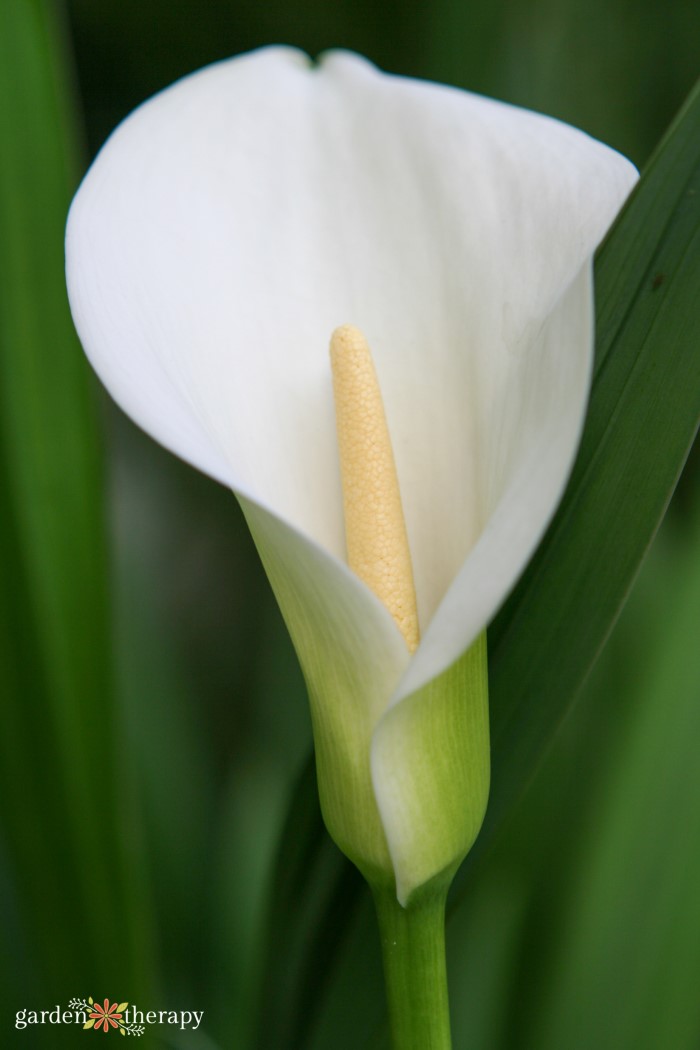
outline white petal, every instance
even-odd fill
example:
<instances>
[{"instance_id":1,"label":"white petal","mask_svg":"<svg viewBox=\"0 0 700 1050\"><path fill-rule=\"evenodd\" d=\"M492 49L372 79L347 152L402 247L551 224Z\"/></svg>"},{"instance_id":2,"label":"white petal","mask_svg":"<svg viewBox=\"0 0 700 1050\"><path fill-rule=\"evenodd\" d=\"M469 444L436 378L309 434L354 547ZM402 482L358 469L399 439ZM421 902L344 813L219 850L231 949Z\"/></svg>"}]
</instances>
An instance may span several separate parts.
<instances>
[{"instance_id":1,"label":"white petal","mask_svg":"<svg viewBox=\"0 0 700 1050\"><path fill-rule=\"evenodd\" d=\"M391 700L393 705L430 681L437 671L449 666L489 622L519 577L540 540L562 496L578 445L584 420L592 361L593 327L592 267L589 261L544 322L540 331L525 355L513 352L500 377L492 373L492 386L482 386L483 397L478 416L486 521L477 541L458 572L430 624L415 657Z\"/></svg>"},{"instance_id":2,"label":"white petal","mask_svg":"<svg viewBox=\"0 0 700 1050\"><path fill-rule=\"evenodd\" d=\"M588 260L632 184L634 171L622 157L558 122L447 88L383 75L357 56L333 52L316 68L299 51L270 49L211 67L175 85L136 111L112 136L85 181L71 211L67 239L69 289L76 322L86 350L113 395L142 426L174 451L268 510L335 558L343 559L341 505L327 347L332 328L349 321L364 330L374 350L395 449L413 557L424 641L395 700L438 673L475 637L512 585L544 528L564 484L584 410L591 346ZM347 602L364 601L368 616L379 617L371 594ZM351 586L341 572L338 587Z\"/></svg>"}]
</instances>

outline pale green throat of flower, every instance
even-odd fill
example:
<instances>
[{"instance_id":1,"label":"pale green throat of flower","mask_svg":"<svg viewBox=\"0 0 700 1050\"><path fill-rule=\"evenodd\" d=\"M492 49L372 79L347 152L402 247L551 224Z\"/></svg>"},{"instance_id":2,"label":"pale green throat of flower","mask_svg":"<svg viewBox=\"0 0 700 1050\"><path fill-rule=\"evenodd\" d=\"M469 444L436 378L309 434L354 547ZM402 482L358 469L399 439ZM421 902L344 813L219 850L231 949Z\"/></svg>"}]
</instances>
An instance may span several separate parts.
<instances>
[{"instance_id":1,"label":"pale green throat of flower","mask_svg":"<svg viewBox=\"0 0 700 1050\"><path fill-rule=\"evenodd\" d=\"M385 605L402 633L409 651L414 652L419 642L419 628L411 558L393 452L380 389L370 350L365 338L356 327L345 325L332 332L330 351L343 498L346 544L348 565Z\"/></svg>"}]
</instances>

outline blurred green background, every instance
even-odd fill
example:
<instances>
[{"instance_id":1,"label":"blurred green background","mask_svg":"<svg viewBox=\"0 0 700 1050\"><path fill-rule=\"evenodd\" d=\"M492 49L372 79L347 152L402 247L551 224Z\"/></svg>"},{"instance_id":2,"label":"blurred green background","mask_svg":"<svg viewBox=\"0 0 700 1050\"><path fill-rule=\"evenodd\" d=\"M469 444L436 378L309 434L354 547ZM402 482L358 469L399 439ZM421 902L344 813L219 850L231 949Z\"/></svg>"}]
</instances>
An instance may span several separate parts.
<instances>
[{"instance_id":1,"label":"blurred green background","mask_svg":"<svg viewBox=\"0 0 700 1050\"><path fill-rule=\"evenodd\" d=\"M215 0L6 0L0 18L2 169L0 304L1 473L2 661L0 880L4 948L0 973L3 1046L59 1047L89 1036L46 1026L14 1030L13 1014L91 995L155 1009L205 1010L200 1032L146 1034L144 1044L189 1047L338 1047L382 1044L378 958L367 907L360 903L337 956L330 956L304 1031L267 1042L257 1015L277 1009L259 990L271 871L290 793L306 764L311 738L303 686L289 642L233 496L158 449L118 412L88 374L70 327L62 291L61 236L70 190L111 129L144 98L201 65L268 43L294 43L313 54L335 45L359 50L388 70L454 84L567 119L644 164L697 77L700 6L685 0L662 6L623 0L436 0L432 3ZM700 502L692 460L631 600L583 694L526 796L473 872L449 924L449 946L456 1050L692 1049L700 1045L700 767L696 755L700 731ZM308 941L323 960L324 941L309 915Z\"/></svg>"}]
</instances>

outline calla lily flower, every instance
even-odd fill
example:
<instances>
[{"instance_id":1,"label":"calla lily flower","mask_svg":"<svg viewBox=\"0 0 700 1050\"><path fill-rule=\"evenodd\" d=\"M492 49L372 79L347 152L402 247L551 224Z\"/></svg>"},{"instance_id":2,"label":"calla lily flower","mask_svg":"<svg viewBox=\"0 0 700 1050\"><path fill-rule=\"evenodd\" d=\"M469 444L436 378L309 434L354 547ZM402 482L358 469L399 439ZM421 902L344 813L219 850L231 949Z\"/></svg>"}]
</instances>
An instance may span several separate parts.
<instances>
[{"instance_id":1,"label":"calla lily flower","mask_svg":"<svg viewBox=\"0 0 700 1050\"><path fill-rule=\"evenodd\" d=\"M591 370L593 334L592 256L637 176L624 157L558 121L449 88L383 74L361 57L336 50L315 64L297 50L273 47L212 66L180 81L139 108L110 136L71 206L67 235L67 275L72 312L86 353L113 397L136 422L173 452L233 490L242 506L300 658L311 701L322 808L332 836L369 878L391 880L402 903L427 882L454 868L479 831L488 793L488 717L484 676L484 630L535 550L563 492L582 429ZM346 322L361 328L371 345L391 433L414 575L422 640L412 654L386 607L346 565L342 499L328 353L329 334Z\"/></svg>"}]
</instances>

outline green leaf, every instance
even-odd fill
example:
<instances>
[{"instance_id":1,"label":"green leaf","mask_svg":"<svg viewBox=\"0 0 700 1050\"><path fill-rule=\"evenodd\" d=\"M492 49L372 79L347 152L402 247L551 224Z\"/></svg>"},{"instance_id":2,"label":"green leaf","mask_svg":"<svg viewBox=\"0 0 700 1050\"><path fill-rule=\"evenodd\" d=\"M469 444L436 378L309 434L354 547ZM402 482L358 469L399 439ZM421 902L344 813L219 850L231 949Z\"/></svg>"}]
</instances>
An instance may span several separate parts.
<instances>
[{"instance_id":1,"label":"green leaf","mask_svg":"<svg viewBox=\"0 0 700 1050\"><path fill-rule=\"evenodd\" d=\"M565 902L567 922L557 933L547 966L547 997L541 997L529 1038L520 1030L523 1046L546 1050L564 1045L572 1050L631 1050L635 1048L690 1050L697 1045L698 1019L697 975L700 969L700 829L697 819L697 801L700 796L700 765L697 760L697 741L700 734L700 650L696 644L700 612L700 506L697 502L688 537L678 533L666 551L663 574L652 591L626 640L635 669L619 682L618 690L630 715L593 792L593 805L580 830ZM598 703L602 713L609 709L611 694L607 688Z\"/></svg>"},{"instance_id":2,"label":"green leaf","mask_svg":"<svg viewBox=\"0 0 700 1050\"><path fill-rule=\"evenodd\" d=\"M261 1050L284 1046L292 1050L303 1045L306 1027L317 1006L318 995L323 995L331 968L353 921L356 904L364 885L359 874L330 840L320 818L316 778L313 763L308 762L294 794L282 835L271 894L271 908L268 921L268 945L262 973L261 1018L256 1045Z\"/></svg>"},{"instance_id":3,"label":"green leaf","mask_svg":"<svg viewBox=\"0 0 700 1050\"><path fill-rule=\"evenodd\" d=\"M116 790L117 734L111 684L103 483L92 381L74 333L65 293L63 242L65 215L76 180L76 146L60 29L48 0L0 4L0 279L0 672L3 700L0 706L0 789L4 802L0 828L8 849L8 878L30 938L27 952L32 961L33 992L43 977L55 998L83 982L126 976L132 930L124 890L124 862L119 844Z\"/></svg>"},{"instance_id":4,"label":"green leaf","mask_svg":"<svg viewBox=\"0 0 700 1050\"><path fill-rule=\"evenodd\" d=\"M485 827L458 879L463 891L476 860L501 826L529 782L609 634L667 506L694 435L700 412L700 356L697 352L700 306L696 285L700 259L700 93L696 89L652 159L638 187L600 251L596 262L597 314L597 353L590 408L580 453L562 505L532 563L489 632L493 775L491 799ZM285 1017L279 1014L273 988L268 984L263 1004L260 1046L304 1046L323 1004L320 990L329 980L328 968L339 947L342 929L336 938L329 934L326 955L302 953L285 970L286 999L314 1004L291 1044L267 1038L266 1014L275 1009L275 1031L285 1031ZM301 881L286 913L276 911L270 951L278 971L284 967L286 934L297 912L308 906ZM309 835L318 845L306 860L311 871L321 866L320 855L333 849L323 838ZM283 880L288 851L281 850L278 879ZM330 929L331 911L317 918ZM333 886L324 886L324 894L334 900ZM319 892L318 882L311 880L308 891ZM292 806L314 806L297 798ZM314 789L308 782L302 790L307 795Z\"/></svg>"},{"instance_id":5,"label":"green leaf","mask_svg":"<svg viewBox=\"0 0 700 1050\"><path fill-rule=\"evenodd\" d=\"M597 326L595 374L585 432L570 483L555 519L519 585L490 630L493 787L481 849L522 792L608 636L665 511L697 429L700 412L700 356L697 351L700 305L697 289L700 244L700 89L696 89L647 167L640 184L598 254L596 262Z\"/></svg>"}]
</instances>

